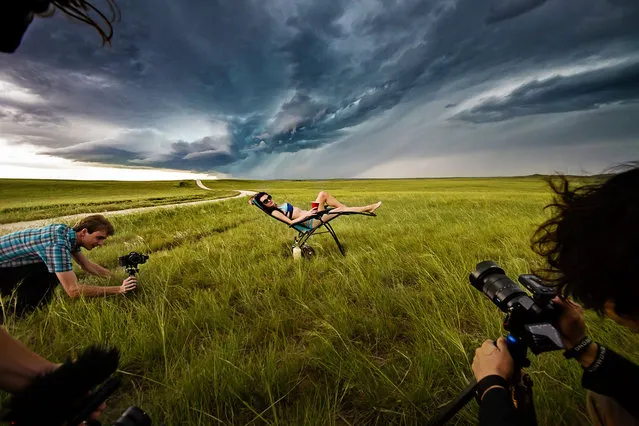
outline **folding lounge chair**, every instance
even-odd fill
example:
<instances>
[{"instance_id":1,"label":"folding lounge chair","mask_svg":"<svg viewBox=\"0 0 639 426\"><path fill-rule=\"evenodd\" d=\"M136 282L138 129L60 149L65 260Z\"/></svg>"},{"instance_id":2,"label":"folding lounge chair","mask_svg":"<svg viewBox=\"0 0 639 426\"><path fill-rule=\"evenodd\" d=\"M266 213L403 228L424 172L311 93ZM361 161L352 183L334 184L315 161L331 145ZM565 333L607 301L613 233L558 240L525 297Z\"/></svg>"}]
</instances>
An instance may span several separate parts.
<instances>
[{"instance_id":1,"label":"folding lounge chair","mask_svg":"<svg viewBox=\"0 0 639 426\"><path fill-rule=\"evenodd\" d=\"M333 228L329 222L343 215L355 215L376 216L375 213L363 212L341 212L331 213L333 208L325 209L307 217L308 220L313 219L318 221L322 224L313 228L309 228L301 223L293 225L288 225L288 223L272 215L266 210L254 199L253 204L270 217L280 222L284 223L298 231L298 234L295 239L291 249L300 248L304 257L309 257L314 254L314 250L306 244L307 240L314 234L330 233L338 247L342 255L345 256L345 251L340 242ZM337 215L325 221L322 220L322 216L328 213ZM321 232L317 232L321 228L326 228Z\"/></svg>"}]
</instances>

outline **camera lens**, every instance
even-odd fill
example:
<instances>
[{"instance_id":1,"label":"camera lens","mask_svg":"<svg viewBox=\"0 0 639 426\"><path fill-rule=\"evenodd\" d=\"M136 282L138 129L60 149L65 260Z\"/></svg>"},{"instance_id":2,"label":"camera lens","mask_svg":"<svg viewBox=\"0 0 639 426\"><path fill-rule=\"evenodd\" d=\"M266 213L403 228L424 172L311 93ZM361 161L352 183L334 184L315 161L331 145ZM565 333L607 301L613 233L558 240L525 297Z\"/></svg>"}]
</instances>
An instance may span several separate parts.
<instances>
[{"instance_id":1,"label":"camera lens","mask_svg":"<svg viewBox=\"0 0 639 426\"><path fill-rule=\"evenodd\" d=\"M514 282L506 276L504 270L499 267L495 262L489 261L478 263L475 270L470 274L469 279L473 286L484 293L498 308L504 312L508 312L510 308L519 297L528 297L526 293Z\"/></svg>"},{"instance_id":2,"label":"camera lens","mask_svg":"<svg viewBox=\"0 0 639 426\"><path fill-rule=\"evenodd\" d=\"M150 417L141 409L135 406L130 406L122 415L112 426L151 426L152 424Z\"/></svg>"}]
</instances>

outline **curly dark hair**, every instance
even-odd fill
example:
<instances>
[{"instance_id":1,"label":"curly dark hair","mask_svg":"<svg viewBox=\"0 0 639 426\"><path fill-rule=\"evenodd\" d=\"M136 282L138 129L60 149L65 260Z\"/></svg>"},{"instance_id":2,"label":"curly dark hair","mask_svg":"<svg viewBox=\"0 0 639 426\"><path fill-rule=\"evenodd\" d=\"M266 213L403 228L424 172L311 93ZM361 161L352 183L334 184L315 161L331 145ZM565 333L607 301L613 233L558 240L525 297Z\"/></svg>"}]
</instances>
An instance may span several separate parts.
<instances>
[{"instance_id":1,"label":"curly dark hair","mask_svg":"<svg viewBox=\"0 0 639 426\"><path fill-rule=\"evenodd\" d=\"M104 0L110 10L110 17L87 0L10 0L2 3L0 10L0 52L7 53L14 53L20 45L24 36L35 16L46 17L52 16L58 10L75 20L83 22L93 27L98 33L102 40L102 45L109 45L113 36L113 23L120 20L120 10L115 0Z\"/></svg>"},{"instance_id":2,"label":"curly dark hair","mask_svg":"<svg viewBox=\"0 0 639 426\"><path fill-rule=\"evenodd\" d=\"M639 260L639 162L624 166L625 171L606 176L603 180L594 178L594 182L573 187L566 176L560 175L547 180L555 195L553 202L545 207L553 209L553 216L539 227L532 237L532 248L537 254L546 257L548 268L538 272L551 284L557 286L562 298L572 296L586 307L603 314L605 301L614 301L616 314L639 319L639 271L636 266Z\"/></svg>"},{"instance_id":3,"label":"curly dark hair","mask_svg":"<svg viewBox=\"0 0 639 426\"><path fill-rule=\"evenodd\" d=\"M109 44L113 35L113 30L112 23L120 20L120 9L114 0L105 0L110 10L110 17L108 17L94 5L88 1L84 0L54 0L50 2L54 7L70 17L74 19L85 23L95 28L102 40L102 44ZM92 12L99 17L98 21L91 17Z\"/></svg>"}]
</instances>

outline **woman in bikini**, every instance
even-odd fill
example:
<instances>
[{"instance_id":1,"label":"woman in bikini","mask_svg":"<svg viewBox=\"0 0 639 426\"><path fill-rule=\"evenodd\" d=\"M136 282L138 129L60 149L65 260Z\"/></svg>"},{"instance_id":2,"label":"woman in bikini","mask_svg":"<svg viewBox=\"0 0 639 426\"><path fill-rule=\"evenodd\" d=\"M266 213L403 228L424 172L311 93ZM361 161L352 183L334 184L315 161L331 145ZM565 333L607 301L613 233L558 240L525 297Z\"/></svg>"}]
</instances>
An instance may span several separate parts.
<instances>
[{"instance_id":1,"label":"woman in bikini","mask_svg":"<svg viewBox=\"0 0 639 426\"><path fill-rule=\"evenodd\" d=\"M311 228L321 225L321 221L316 221L309 216L316 215L320 206L323 210L325 204L332 208L330 212L322 216L322 221L330 220L334 215L330 213L351 212L360 212L373 213L382 203L381 201L367 206L349 207L340 202L333 196L325 191L321 191L314 202L311 210L303 210L288 203L277 205L268 193L262 192L257 193L249 199L249 204L255 202L262 207L270 214L290 225L302 224L306 227Z\"/></svg>"}]
</instances>

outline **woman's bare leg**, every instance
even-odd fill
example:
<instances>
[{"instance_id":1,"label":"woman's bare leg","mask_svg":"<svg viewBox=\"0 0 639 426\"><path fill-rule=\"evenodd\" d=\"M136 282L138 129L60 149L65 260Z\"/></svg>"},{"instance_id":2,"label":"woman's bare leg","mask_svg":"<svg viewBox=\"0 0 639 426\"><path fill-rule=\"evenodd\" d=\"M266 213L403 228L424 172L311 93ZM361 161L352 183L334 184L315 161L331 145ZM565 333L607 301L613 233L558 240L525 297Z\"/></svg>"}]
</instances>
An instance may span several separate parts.
<instances>
[{"instance_id":1,"label":"woman's bare leg","mask_svg":"<svg viewBox=\"0 0 639 426\"><path fill-rule=\"evenodd\" d=\"M380 200L378 203L373 204L365 206L350 207L336 208L335 208L334 212L364 212L373 213L376 209L380 207L382 203Z\"/></svg>"},{"instance_id":2,"label":"woman's bare leg","mask_svg":"<svg viewBox=\"0 0 639 426\"><path fill-rule=\"evenodd\" d=\"M339 215L338 213L343 212L365 212L372 213L381 206L382 202L380 201L377 203L366 206L352 207L336 208L332 210L333 213L329 213L322 215L321 221L315 221L314 227L318 227Z\"/></svg>"},{"instance_id":3,"label":"woman's bare leg","mask_svg":"<svg viewBox=\"0 0 639 426\"><path fill-rule=\"evenodd\" d=\"M347 206L338 201L336 198L329 193L325 191L320 191L315 201L318 202L320 207L318 208L323 209L325 203L331 207L338 208L346 208Z\"/></svg>"}]
</instances>

